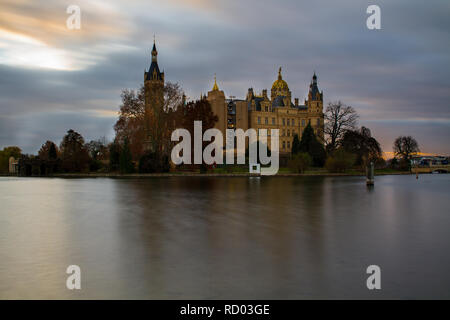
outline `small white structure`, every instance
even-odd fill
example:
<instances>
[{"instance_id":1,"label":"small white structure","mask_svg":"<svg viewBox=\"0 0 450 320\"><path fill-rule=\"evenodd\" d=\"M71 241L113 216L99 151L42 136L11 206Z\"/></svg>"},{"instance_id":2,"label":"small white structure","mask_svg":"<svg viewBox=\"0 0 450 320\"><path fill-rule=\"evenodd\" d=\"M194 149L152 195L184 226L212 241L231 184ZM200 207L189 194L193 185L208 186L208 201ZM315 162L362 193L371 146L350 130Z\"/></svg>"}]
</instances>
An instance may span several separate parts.
<instances>
[{"instance_id":1,"label":"small white structure","mask_svg":"<svg viewBox=\"0 0 450 320\"><path fill-rule=\"evenodd\" d=\"M9 173L12 174L17 174L18 172L18 159L17 161L14 157L10 157L9 160Z\"/></svg>"}]
</instances>

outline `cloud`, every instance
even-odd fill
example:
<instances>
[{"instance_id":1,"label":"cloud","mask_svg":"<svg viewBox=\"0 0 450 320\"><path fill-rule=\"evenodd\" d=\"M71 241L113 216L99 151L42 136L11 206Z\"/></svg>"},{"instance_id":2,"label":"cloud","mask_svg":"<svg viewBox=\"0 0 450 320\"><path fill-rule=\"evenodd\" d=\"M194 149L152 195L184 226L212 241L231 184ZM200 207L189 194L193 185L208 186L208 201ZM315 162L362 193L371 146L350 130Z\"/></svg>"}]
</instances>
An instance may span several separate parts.
<instances>
[{"instance_id":1,"label":"cloud","mask_svg":"<svg viewBox=\"0 0 450 320\"><path fill-rule=\"evenodd\" d=\"M320 88L324 90L325 103L340 100L356 108L361 116L360 124L370 127L385 149L389 149L396 136L404 134L417 135L423 148L430 152L450 153L443 135L449 134L450 102L450 43L446 40L450 37L449 2L438 1L431 4L416 0L376 1L382 11L382 30L370 31L365 27L366 9L371 1L300 1L296 0L268 1L171 0L167 1L78 1L82 11L82 28L78 31L68 31L64 23L68 16L65 11L70 2L52 0L44 3L28 0L4 0L0 18L0 118L0 146L24 143L34 150L30 143L52 134L52 120L66 125L63 115L75 115L67 125L77 126L73 121L82 121L79 127L90 135L105 136L106 126L112 131L114 110L118 110L121 88L138 88L143 80L144 69L149 67L151 46L156 33L160 67L165 70L167 81L180 82L189 97L194 98L211 89L215 72L220 86L226 94L244 98L249 86L258 91L271 87L280 66L294 96L304 100L313 71L318 72ZM45 127L30 126L24 119L32 119L41 113L47 118L38 122Z\"/></svg>"}]
</instances>

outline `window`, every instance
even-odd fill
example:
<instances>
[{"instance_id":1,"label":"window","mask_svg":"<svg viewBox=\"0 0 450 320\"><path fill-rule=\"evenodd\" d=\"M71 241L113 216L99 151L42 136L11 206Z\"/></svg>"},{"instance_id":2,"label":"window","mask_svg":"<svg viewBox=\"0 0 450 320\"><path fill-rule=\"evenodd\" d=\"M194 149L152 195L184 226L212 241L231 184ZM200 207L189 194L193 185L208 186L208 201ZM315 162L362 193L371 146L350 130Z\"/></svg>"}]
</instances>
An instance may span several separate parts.
<instances>
[{"instance_id":1,"label":"window","mask_svg":"<svg viewBox=\"0 0 450 320\"><path fill-rule=\"evenodd\" d=\"M266 106L265 109L266 112L268 112L268 106Z\"/></svg>"},{"instance_id":2,"label":"window","mask_svg":"<svg viewBox=\"0 0 450 320\"><path fill-rule=\"evenodd\" d=\"M305 119L302 119L301 124L302 122L302 126L305 126Z\"/></svg>"},{"instance_id":3,"label":"window","mask_svg":"<svg viewBox=\"0 0 450 320\"><path fill-rule=\"evenodd\" d=\"M283 141L282 144L282 148L285 149L285 141Z\"/></svg>"},{"instance_id":4,"label":"window","mask_svg":"<svg viewBox=\"0 0 450 320\"><path fill-rule=\"evenodd\" d=\"M292 126L295 126L295 119L292 119Z\"/></svg>"},{"instance_id":5,"label":"window","mask_svg":"<svg viewBox=\"0 0 450 320\"><path fill-rule=\"evenodd\" d=\"M266 126L268 123L268 119L269 118L265 117L265 122Z\"/></svg>"},{"instance_id":6,"label":"window","mask_svg":"<svg viewBox=\"0 0 450 320\"><path fill-rule=\"evenodd\" d=\"M290 119L287 119L287 126L290 126Z\"/></svg>"},{"instance_id":7,"label":"window","mask_svg":"<svg viewBox=\"0 0 450 320\"><path fill-rule=\"evenodd\" d=\"M260 124L261 124L261 118L259 116L258 119L257 123Z\"/></svg>"},{"instance_id":8,"label":"window","mask_svg":"<svg viewBox=\"0 0 450 320\"><path fill-rule=\"evenodd\" d=\"M320 119L318 117L317 122L317 126L320 126Z\"/></svg>"},{"instance_id":9,"label":"window","mask_svg":"<svg viewBox=\"0 0 450 320\"><path fill-rule=\"evenodd\" d=\"M285 129L283 129L282 132L282 136L285 136Z\"/></svg>"},{"instance_id":10,"label":"window","mask_svg":"<svg viewBox=\"0 0 450 320\"><path fill-rule=\"evenodd\" d=\"M272 125L275 125L275 118L272 118Z\"/></svg>"},{"instance_id":11,"label":"window","mask_svg":"<svg viewBox=\"0 0 450 320\"><path fill-rule=\"evenodd\" d=\"M290 149L290 141L288 141L287 144L288 149Z\"/></svg>"},{"instance_id":12,"label":"window","mask_svg":"<svg viewBox=\"0 0 450 320\"><path fill-rule=\"evenodd\" d=\"M283 126L285 126L285 118L283 118L282 121Z\"/></svg>"},{"instance_id":13,"label":"window","mask_svg":"<svg viewBox=\"0 0 450 320\"><path fill-rule=\"evenodd\" d=\"M290 136L290 130L288 128L287 132L287 136Z\"/></svg>"}]
</instances>

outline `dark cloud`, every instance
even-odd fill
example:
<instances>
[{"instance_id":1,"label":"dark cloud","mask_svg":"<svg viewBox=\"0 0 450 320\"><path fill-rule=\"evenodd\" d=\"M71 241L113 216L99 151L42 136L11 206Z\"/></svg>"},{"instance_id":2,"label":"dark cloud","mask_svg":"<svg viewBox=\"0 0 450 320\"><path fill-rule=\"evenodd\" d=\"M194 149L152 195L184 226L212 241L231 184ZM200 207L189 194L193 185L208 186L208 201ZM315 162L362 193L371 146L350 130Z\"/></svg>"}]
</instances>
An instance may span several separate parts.
<instances>
[{"instance_id":1,"label":"dark cloud","mask_svg":"<svg viewBox=\"0 0 450 320\"><path fill-rule=\"evenodd\" d=\"M64 47L92 56L96 64L80 70L68 71L22 68L0 64L0 147L18 143L28 152L34 152L48 135L60 140L61 132L53 137L54 130L64 132L72 126L86 136L111 135L115 118L99 116L98 110L113 111L119 109L121 88L137 88L143 80L143 73L150 63L150 49L154 32L157 36L160 67L165 69L167 80L181 83L189 97L196 97L212 88L213 74L217 73L219 84L226 94L244 97L249 86L258 91L270 87L280 66L294 96L304 99L312 73L316 71L319 76L319 86L324 90L325 102L340 100L355 107L361 115L361 125L369 126L386 151L390 151L392 142L398 135L409 134L417 137L425 152L450 153L444 137L450 130L450 79L447 74L450 66L449 20L450 4L444 1L375 1L382 9L382 30L371 31L366 28L366 8L374 1L299 1L295 0L271 1L180 1L172 0L164 4L133 1L129 3L114 2L122 20L117 22L119 26L128 26L126 38L122 32L116 36L97 32L82 45L79 38L73 41L57 39ZM39 10L34 8L35 17L39 19ZM106 20L103 15L100 25L104 26ZM101 15L97 11L92 17Z\"/></svg>"}]
</instances>

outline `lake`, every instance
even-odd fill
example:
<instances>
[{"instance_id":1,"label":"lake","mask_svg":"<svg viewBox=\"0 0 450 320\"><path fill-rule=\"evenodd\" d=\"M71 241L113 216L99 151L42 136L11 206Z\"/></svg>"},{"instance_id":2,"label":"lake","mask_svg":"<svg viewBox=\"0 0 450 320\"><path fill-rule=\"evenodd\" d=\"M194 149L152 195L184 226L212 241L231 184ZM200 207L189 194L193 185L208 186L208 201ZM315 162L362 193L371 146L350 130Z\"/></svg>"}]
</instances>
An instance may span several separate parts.
<instances>
[{"instance_id":1,"label":"lake","mask_svg":"<svg viewBox=\"0 0 450 320\"><path fill-rule=\"evenodd\" d=\"M121 179L117 178L87 178L81 179L0 177L0 299L7 299L317 299L358 298L383 299L450 298L450 174L431 174L420 176L417 181L414 175L376 176L374 188L366 187L364 177L178 177ZM66 285L66 267L77 264L81 269L81 290L67 290ZM366 285L368 265L378 265L381 269L381 290L368 290Z\"/></svg>"}]
</instances>

